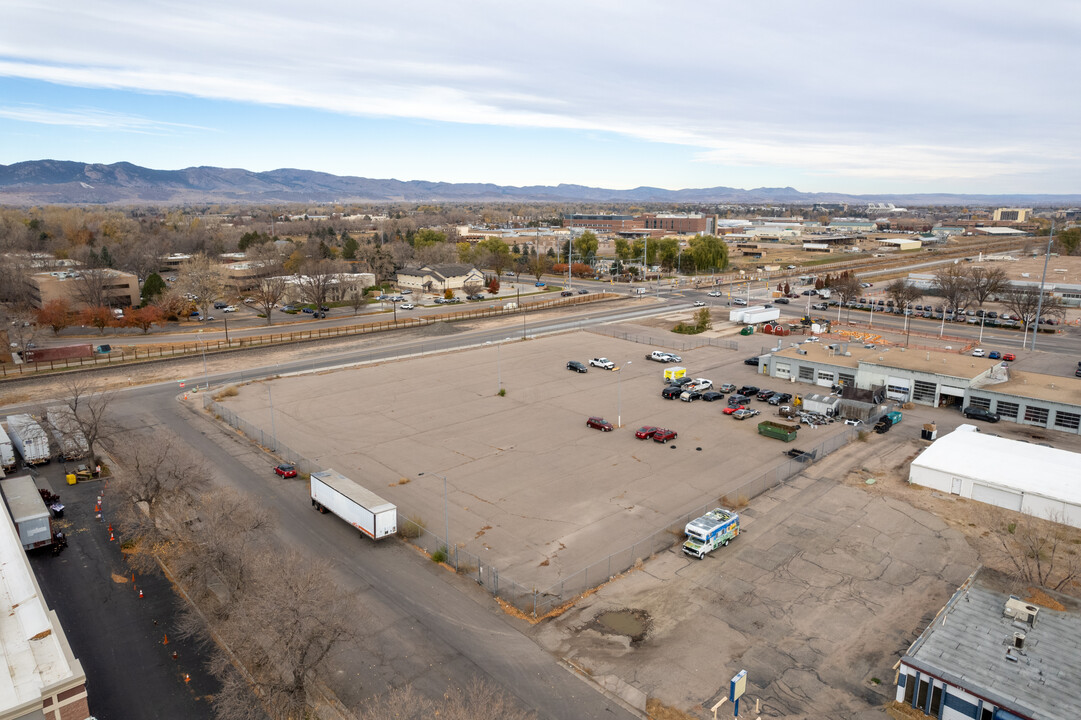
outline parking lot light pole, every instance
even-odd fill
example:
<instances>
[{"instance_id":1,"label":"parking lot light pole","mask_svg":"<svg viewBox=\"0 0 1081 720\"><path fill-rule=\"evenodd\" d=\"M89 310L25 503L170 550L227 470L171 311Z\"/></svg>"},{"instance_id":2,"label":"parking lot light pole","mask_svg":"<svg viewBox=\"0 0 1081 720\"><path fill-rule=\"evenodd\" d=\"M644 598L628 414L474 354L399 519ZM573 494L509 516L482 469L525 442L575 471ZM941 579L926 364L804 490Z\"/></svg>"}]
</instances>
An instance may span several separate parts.
<instances>
[{"instance_id":1,"label":"parking lot light pole","mask_svg":"<svg viewBox=\"0 0 1081 720\"><path fill-rule=\"evenodd\" d=\"M621 380L622 372L625 366L632 364L632 361L628 361L623 365L621 365L618 371L617 376L617 421L616 428L622 427L621 418Z\"/></svg>"},{"instance_id":2,"label":"parking lot light pole","mask_svg":"<svg viewBox=\"0 0 1081 720\"><path fill-rule=\"evenodd\" d=\"M449 524L447 510L447 480L446 476L435 473L426 473L443 479L444 485L444 509L445 531L445 545L449 554ZM420 472L417 476L424 476L426 472Z\"/></svg>"}]
</instances>

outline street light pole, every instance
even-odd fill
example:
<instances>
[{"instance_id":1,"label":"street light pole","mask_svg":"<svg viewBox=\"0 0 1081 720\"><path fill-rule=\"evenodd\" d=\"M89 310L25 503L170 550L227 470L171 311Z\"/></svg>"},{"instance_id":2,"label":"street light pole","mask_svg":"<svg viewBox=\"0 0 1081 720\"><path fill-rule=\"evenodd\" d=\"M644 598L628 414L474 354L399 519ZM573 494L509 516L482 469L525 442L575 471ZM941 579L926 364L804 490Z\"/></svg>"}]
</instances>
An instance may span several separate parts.
<instances>
[{"instance_id":1,"label":"street light pole","mask_svg":"<svg viewBox=\"0 0 1081 720\"><path fill-rule=\"evenodd\" d=\"M1050 229L1049 238L1045 255L1045 262L1041 281L1033 333L1031 349L1035 351L1036 339L1038 334L1040 317L1041 318L1044 290L1049 257L1054 235L1054 221L1052 221Z\"/></svg>"},{"instance_id":2,"label":"street light pole","mask_svg":"<svg viewBox=\"0 0 1081 720\"><path fill-rule=\"evenodd\" d=\"M202 345L202 357L204 368L204 372L205 388L209 388L208 377L206 359L205 352L206 346L206 342L202 335L203 330L199 329L198 331Z\"/></svg>"},{"instance_id":3,"label":"street light pole","mask_svg":"<svg viewBox=\"0 0 1081 720\"><path fill-rule=\"evenodd\" d=\"M501 376L501 342L496 342L497 352L497 394L502 391Z\"/></svg>"},{"instance_id":4,"label":"street light pole","mask_svg":"<svg viewBox=\"0 0 1081 720\"><path fill-rule=\"evenodd\" d=\"M449 524L447 510L448 505L447 500L447 480L446 476L435 473L427 473L442 478L444 483L444 510L445 530L446 534L445 539L445 545L449 553L449 546L450 548L449 537ZM420 472L417 476L423 476L426 472Z\"/></svg>"},{"instance_id":5,"label":"street light pole","mask_svg":"<svg viewBox=\"0 0 1081 720\"><path fill-rule=\"evenodd\" d=\"M272 396L272 387L268 384L267 386L270 405L270 412L272 424L272 433L274 449L275 453L277 451L276 432L273 401Z\"/></svg>"},{"instance_id":6,"label":"street light pole","mask_svg":"<svg viewBox=\"0 0 1081 720\"><path fill-rule=\"evenodd\" d=\"M628 361L623 365L621 365L617 374L617 428L622 427L621 418L621 380L622 372L625 366L632 364L632 361Z\"/></svg>"}]
</instances>

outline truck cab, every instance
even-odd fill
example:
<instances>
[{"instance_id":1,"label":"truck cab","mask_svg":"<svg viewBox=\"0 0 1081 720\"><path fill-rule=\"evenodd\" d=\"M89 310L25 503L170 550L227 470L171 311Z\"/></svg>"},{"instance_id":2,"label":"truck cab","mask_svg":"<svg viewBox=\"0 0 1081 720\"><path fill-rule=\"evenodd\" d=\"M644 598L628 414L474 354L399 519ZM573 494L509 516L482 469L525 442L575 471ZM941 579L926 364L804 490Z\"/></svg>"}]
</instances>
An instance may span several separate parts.
<instances>
[{"instance_id":1,"label":"truck cab","mask_svg":"<svg viewBox=\"0 0 1081 720\"><path fill-rule=\"evenodd\" d=\"M683 553L701 559L707 554L718 547L725 546L740 533L738 513L721 508L717 508L692 521L685 526L686 541L683 545Z\"/></svg>"}]
</instances>

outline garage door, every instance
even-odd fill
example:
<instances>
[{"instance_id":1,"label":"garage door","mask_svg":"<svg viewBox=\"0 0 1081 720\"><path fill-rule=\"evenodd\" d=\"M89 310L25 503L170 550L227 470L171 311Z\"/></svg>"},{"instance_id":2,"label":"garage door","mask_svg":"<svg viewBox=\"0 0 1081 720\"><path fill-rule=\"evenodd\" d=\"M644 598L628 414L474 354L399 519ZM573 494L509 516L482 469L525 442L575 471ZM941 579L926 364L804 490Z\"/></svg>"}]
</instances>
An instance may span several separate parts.
<instances>
[{"instance_id":1,"label":"garage door","mask_svg":"<svg viewBox=\"0 0 1081 720\"><path fill-rule=\"evenodd\" d=\"M891 399L906 401L910 399L911 391L911 379L894 377L887 377L887 397Z\"/></svg>"},{"instance_id":2,"label":"garage door","mask_svg":"<svg viewBox=\"0 0 1081 720\"><path fill-rule=\"evenodd\" d=\"M949 386L943 384L939 386L940 394L944 395L948 395L956 397L964 397L965 392L964 388Z\"/></svg>"},{"instance_id":3,"label":"garage door","mask_svg":"<svg viewBox=\"0 0 1081 720\"><path fill-rule=\"evenodd\" d=\"M774 373L777 378L788 379L791 375L791 365L788 363L777 362L775 366Z\"/></svg>"},{"instance_id":4,"label":"garage door","mask_svg":"<svg viewBox=\"0 0 1081 720\"><path fill-rule=\"evenodd\" d=\"M973 483L972 497L974 500L990 504L1007 509L1017 511L1021 510L1022 493L1000 488L984 485L977 483Z\"/></svg>"}]
</instances>

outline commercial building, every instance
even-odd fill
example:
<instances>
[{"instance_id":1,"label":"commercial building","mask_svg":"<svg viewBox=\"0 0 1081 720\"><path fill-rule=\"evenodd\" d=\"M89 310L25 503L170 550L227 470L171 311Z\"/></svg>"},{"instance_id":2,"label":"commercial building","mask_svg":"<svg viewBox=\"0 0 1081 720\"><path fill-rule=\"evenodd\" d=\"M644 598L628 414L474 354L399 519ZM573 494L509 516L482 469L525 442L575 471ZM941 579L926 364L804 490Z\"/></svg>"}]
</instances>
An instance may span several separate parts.
<instances>
[{"instance_id":1,"label":"commercial building","mask_svg":"<svg viewBox=\"0 0 1081 720\"><path fill-rule=\"evenodd\" d=\"M599 214L574 214L563 219L565 227L576 228L583 228L603 233L617 233L627 230L645 230L645 223L641 219L631 215Z\"/></svg>"},{"instance_id":2,"label":"commercial building","mask_svg":"<svg viewBox=\"0 0 1081 720\"><path fill-rule=\"evenodd\" d=\"M138 279L135 274L107 268L35 273L27 277L30 299L33 306L39 308L54 300L66 300L72 308L81 309L97 303L112 307L127 307L138 306L141 301Z\"/></svg>"},{"instance_id":3,"label":"commercial building","mask_svg":"<svg viewBox=\"0 0 1081 720\"><path fill-rule=\"evenodd\" d=\"M670 234L714 234L716 227L716 216L698 213L686 214L664 213L646 213L637 217L643 222L644 228L651 230L660 230Z\"/></svg>"},{"instance_id":4,"label":"commercial building","mask_svg":"<svg viewBox=\"0 0 1081 720\"><path fill-rule=\"evenodd\" d=\"M780 380L809 383L824 387L838 384L863 390L885 387L887 399L930 406L981 407L995 412L1005 421L1081 435L1081 379L1018 371L1000 361L955 353L927 351L906 351L902 348L866 348L857 343L810 343L789 347L761 357L760 366L762 372Z\"/></svg>"},{"instance_id":5,"label":"commercial building","mask_svg":"<svg viewBox=\"0 0 1081 720\"><path fill-rule=\"evenodd\" d=\"M1081 528L1081 489L1075 481L1077 468L1081 467L1081 455L1068 451L1000 437L980 432L973 425L963 425L954 431L934 441L910 465L909 482L961 497Z\"/></svg>"},{"instance_id":6,"label":"commercial building","mask_svg":"<svg viewBox=\"0 0 1081 720\"><path fill-rule=\"evenodd\" d=\"M967 579L898 662L896 700L940 720L1075 720L1081 705L1081 599L1045 590L1039 593L1056 604L1049 608L1010 593L1013 587L1007 577L982 568Z\"/></svg>"},{"instance_id":7,"label":"commercial building","mask_svg":"<svg viewBox=\"0 0 1081 720\"><path fill-rule=\"evenodd\" d=\"M0 717L13 720L83 720L90 717L84 672L80 663L74 656L57 616L46 604L9 514L3 510L0 522L0 647L5 672L0 672Z\"/></svg>"},{"instance_id":8,"label":"commercial building","mask_svg":"<svg viewBox=\"0 0 1081 720\"><path fill-rule=\"evenodd\" d=\"M404 268L397 272L397 281L399 288L435 293L451 290L455 291L460 290L467 284L473 283L484 284L485 279L484 274L475 267L468 264L446 264L442 265L428 265L417 268Z\"/></svg>"},{"instance_id":9,"label":"commercial building","mask_svg":"<svg viewBox=\"0 0 1081 720\"><path fill-rule=\"evenodd\" d=\"M995 222L1023 222L1027 221L1032 212L1032 208L999 208L994 211L992 219Z\"/></svg>"}]
</instances>

